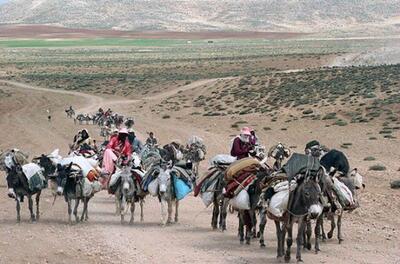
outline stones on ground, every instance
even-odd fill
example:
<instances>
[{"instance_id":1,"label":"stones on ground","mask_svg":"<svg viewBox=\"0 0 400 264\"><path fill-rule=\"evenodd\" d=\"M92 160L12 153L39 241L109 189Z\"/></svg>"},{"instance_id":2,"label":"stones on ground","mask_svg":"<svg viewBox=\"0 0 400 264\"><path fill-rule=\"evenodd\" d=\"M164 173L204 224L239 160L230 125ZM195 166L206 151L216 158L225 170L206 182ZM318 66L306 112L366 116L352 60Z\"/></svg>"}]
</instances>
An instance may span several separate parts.
<instances>
[{"instance_id":1,"label":"stones on ground","mask_svg":"<svg viewBox=\"0 0 400 264\"><path fill-rule=\"evenodd\" d=\"M396 181L392 181L390 184L391 188L394 189L400 189L400 180L394 180Z\"/></svg>"}]
</instances>

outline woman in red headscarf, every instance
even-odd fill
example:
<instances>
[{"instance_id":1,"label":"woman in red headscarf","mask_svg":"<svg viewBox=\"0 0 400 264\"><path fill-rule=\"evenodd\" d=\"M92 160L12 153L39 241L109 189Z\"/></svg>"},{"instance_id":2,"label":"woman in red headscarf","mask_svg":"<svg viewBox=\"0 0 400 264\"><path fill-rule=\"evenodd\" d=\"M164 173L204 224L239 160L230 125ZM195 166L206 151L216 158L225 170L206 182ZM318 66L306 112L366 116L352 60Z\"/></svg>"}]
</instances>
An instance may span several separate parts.
<instances>
[{"instance_id":1,"label":"woman in red headscarf","mask_svg":"<svg viewBox=\"0 0 400 264\"><path fill-rule=\"evenodd\" d=\"M118 158L123 157L127 162L130 158L132 153L132 147L128 139L128 131L126 128L122 128L119 132L117 136L111 138L108 144L104 153L103 162L103 167L104 171L110 175L114 173L115 167L115 162Z\"/></svg>"}]
</instances>

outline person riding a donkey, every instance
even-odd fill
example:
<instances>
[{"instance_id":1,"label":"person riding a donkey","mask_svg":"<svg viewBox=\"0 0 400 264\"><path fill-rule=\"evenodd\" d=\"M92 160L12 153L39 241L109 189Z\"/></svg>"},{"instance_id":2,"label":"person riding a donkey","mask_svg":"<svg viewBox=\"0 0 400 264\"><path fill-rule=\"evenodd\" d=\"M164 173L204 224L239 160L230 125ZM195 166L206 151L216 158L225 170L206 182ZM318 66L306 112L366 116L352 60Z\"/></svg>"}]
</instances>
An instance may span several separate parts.
<instances>
[{"instance_id":1,"label":"person riding a donkey","mask_svg":"<svg viewBox=\"0 0 400 264\"><path fill-rule=\"evenodd\" d=\"M112 175L115 171L115 163L119 158L123 158L123 164L127 164L131 158L132 152L132 146L129 141L128 136L128 131L125 127L118 131L118 136L111 137L109 142L104 153L103 162L103 171L108 175ZM106 187L107 182L102 182L103 187Z\"/></svg>"},{"instance_id":2,"label":"person riding a donkey","mask_svg":"<svg viewBox=\"0 0 400 264\"><path fill-rule=\"evenodd\" d=\"M84 129L78 132L78 133L74 138L74 142L71 148L72 151L80 151L83 149L89 150L94 149L95 149L95 143L90 136L87 129Z\"/></svg>"},{"instance_id":3,"label":"person riding a donkey","mask_svg":"<svg viewBox=\"0 0 400 264\"><path fill-rule=\"evenodd\" d=\"M253 147L251 143L250 142L251 136L252 138L251 130L247 127L243 127L241 130L240 135L234 138L231 150L231 156L235 156L238 160L241 159L248 157L253 149Z\"/></svg>"}]
</instances>

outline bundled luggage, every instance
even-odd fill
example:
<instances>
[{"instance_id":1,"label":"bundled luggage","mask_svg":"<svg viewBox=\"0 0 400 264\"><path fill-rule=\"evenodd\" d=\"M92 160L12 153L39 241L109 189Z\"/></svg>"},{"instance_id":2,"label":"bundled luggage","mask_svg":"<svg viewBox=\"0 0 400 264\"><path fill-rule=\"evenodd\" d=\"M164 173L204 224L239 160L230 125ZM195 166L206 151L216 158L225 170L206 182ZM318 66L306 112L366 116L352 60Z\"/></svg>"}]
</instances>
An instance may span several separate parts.
<instances>
[{"instance_id":1,"label":"bundled luggage","mask_svg":"<svg viewBox=\"0 0 400 264\"><path fill-rule=\"evenodd\" d=\"M192 190L192 186L180 178L173 176L173 182L175 191L175 195L177 200L180 200L187 196Z\"/></svg>"},{"instance_id":2,"label":"bundled luggage","mask_svg":"<svg viewBox=\"0 0 400 264\"><path fill-rule=\"evenodd\" d=\"M87 178L91 181L93 181L97 179L99 175L97 171L96 172L96 167L93 166L94 165L96 166L97 163L92 161L92 162L82 156L75 156L73 157L68 157L61 160L60 164L62 165L66 165L72 163L78 166L82 171L83 176Z\"/></svg>"},{"instance_id":3,"label":"bundled luggage","mask_svg":"<svg viewBox=\"0 0 400 264\"><path fill-rule=\"evenodd\" d=\"M192 170L181 168L183 167L178 166L174 166L171 170L171 176L173 181L175 193L177 200L180 200L187 196L193 189L194 180L194 176L191 171Z\"/></svg>"},{"instance_id":4,"label":"bundled luggage","mask_svg":"<svg viewBox=\"0 0 400 264\"><path fill-rule=\"evenodd\" d=\"M340 203L344 208L353 207L355 204L355 202L352 194L348 187L343 183L340 181L335 177L333 177L333 189L337 196Z\"/></svg>"},{"instance_id":5,"label":"bundled luggage","mask_svg":"<svg viewBox=\"0 0 400 264\"><path fill-rule=\"evenodd\" d=\"M223 154L219 154L210 159L210 162L209 162L211 166L226 166L230 165L237 160L236 157L230 156L232 155Z\"/></svg>"},{"instance_id":6,"label":"bundled luggage","mask_svg":"<svg viewBox=\"0 0 400 264\"><path fill-rule=\"evenodd\" d=\"M295 176L300 174L305 175L317 175L321 167L318 158L312 156L308 156L304 154L294 153L283 167L283 169L287 176L289 181L291 181Z\"/></svg>"},{"instance_id":7,"label":"bundled luggage","mask_svg":"<svg viewBox=\"0 0 400 264\"><path fill-rule=\"evenodd\" d=\"M28 182L29 190L32 192L36 192L41 190L46 187L46 182L45 178L43 174L42 168L38 165L34 163L29 163L22 166L22 168L23 172L26 177Z\"/></svg>"},{"instance_id":8,"label":"bundled luggage","mask_svg":"<svg viewBox=\"0 0 400 264\"><path fill-rule=\"evenodd\" d=\"M246 158L238 160L232 163L227 169L225 175L225 179L226 181L230 181L242 174L242 173L247 172L253 172L259 169L260 167L260 162L253 158L248 157L250 158Z\"/></svg>"}]
</instances>

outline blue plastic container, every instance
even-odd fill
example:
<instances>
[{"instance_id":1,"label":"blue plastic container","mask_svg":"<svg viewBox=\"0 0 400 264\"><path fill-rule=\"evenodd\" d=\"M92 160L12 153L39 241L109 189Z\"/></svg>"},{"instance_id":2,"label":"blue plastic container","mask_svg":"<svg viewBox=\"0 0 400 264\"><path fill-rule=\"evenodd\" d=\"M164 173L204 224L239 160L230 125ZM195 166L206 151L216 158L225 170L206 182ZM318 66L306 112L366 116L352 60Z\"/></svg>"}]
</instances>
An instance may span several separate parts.
<instances>
[{"instance_id":1,"label":"blue plastic container","mask_svg":"<svg viewBox=\"0 0 400 264\"><path fill-rule=\"evenodd\" d=\"M186 184L185 181L182 180L176 177L173 177L174 179L175 197L176 195L177 200L181 200L182 199L186 196L192 191L192 187Z\"/></svg>"}]
</instances>

